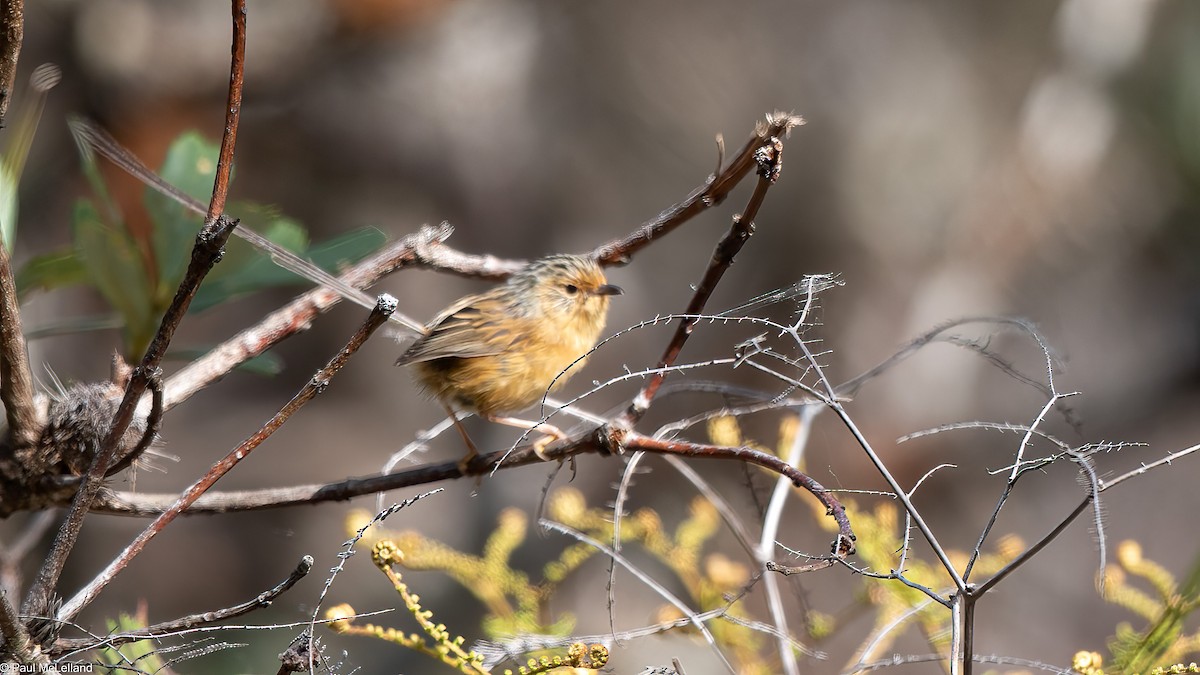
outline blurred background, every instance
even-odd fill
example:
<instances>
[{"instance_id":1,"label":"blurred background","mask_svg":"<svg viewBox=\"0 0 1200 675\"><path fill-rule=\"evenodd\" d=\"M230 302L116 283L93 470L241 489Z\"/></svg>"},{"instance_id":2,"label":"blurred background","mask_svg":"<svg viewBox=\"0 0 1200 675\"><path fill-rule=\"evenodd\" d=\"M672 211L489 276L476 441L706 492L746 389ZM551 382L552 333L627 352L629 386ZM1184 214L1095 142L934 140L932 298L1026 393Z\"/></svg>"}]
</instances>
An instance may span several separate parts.
<instances>
[{"instance_id":1,"label":"blurred background","mask_svg":"<svg viewBox=\"0 0 1200 675\"><path fill-rule=\"evenodd\" d=\"M426 223L451 222L459 250L517 258L586 250L625 233L687 195L716 167L718 133L732 153L770 110L795 111L807 120L786 143L783 175L710 306L717 311L816 273L839 273L846 285L821 296L817 337L832 379L849 379L943 321L977 315L1019 316L1035 321L1062 360L1054 380L1082 424L1076 431L1053 415L1046 428L1070 442L1137 441L1148 445L1098 457L1101 474L1114 474L1197 442L1200 374L1200 6L1183 1L1085 0L1004 2L781 2L537 3L518 0L256 0L250 3L246 88L233 197L276 205L320 240L366 225L398 238ZM51 92L22 182L16 263L69 244L72 203L90 193L64 120L69 113L93 117L152 166L159 166L172 139L189 128L219 139L228 77L229 6L201 1L55 0L27 6L22 79L43 61L61 65L63 82ZM1029 424L1046 399L964 349L935 344L867 385L847 408L904 486L936 466L950 462L915 497L947 548L969 551L996 502L1019 435L961 431L896 444L902 434L969 419ZM92 629L145 598L152 622L242 602L282 579L304 553L317 557L316 572L252 622L305 621L345 537L346 503L176 521L80 619ZM321 482L378 472L391 455L443 416L392 363L403 346L377 337L320 398L217 486L227 490ZM1135 618L1096 596L1096 540L1084 518L979 605L976 651L1066 664L1078 649L1101 649L1119 621ZM166 472L139 472L133 490L178 491L254 430L342 345L363 313L343 306L276 350L288 367L274 378L234 374L172 411L162 432ZM746 187L608 275L627 292L613 303L608 331L684 308L718 238L749 195ZM1137 538L1149 556L1183 577L1196 556L1194 458L1105 494L1108 541ZM389 520L475 553L507 505L534 514L550 468L531 467L455 484ZM1084 494L1066 464L1022 480L996 529L1033 541L1057 524ZM879 490L884 484L832 414L819 417L808 448L806 470L827 486ZM37 340L32 358L66 382L101 380L122 336L109 331ZM289 299L295 291L272 291L188 318L174 345L212 346ZM407 314L422 320L487 282L406 270L381 283ZM673 326L634 331L598 354L564 394L657 362ZM143 520L92 515L62 583L70 594L143 528ZM178 672L273 672L294 630L233 636L249 646L182 663ZM680 657L689 675L723 671L690 637L634 641L614 654L612 672L633 672ZM409 577L438 620L471 638L479 636L479 603L440 573ZM605 633L605 563L596 558L562 591L553 608L577 614L580 633ZM632 492L631 507L655 507L670 527L685 517L694 489L653 459ZM832 568L787 584L790 605L838 614L860 590L862 579ZM425 658L375 641L325 636L333 651L367 672L433 672ZM360 554L334 584L327 603L347 601L363 612L398 605L385 581ZM95 292L33 294L26 302L26 327L105 309ZM847 619L806 672L839 672L872 625L867 612ZM595 507L611 503L621 460L586 456L572 482ZM789 509L779 541L801 550L824 552L829 540L800 495ZM682 353L686 363L727 355L757 328L705 325ZM618 628L650 624L661 601L621 576ZM752 491L740 470L693 462L735 504L753 513ZM1037 379L1046 378L1037 346L1011 333L987 343ZM648 418L644 429L721 404L712 395L667 398ZM570 541L531 535L514 560L532 575ZM672 380L709 379L780 392L782 384L741 370L712 369ZM132 228L138 227L142 187L107 172ZM601 414L638 390L634 381L600 391L584 407ZM746 434L773 445L780 418L778 413L745 419ZM481 447L500 448L516 435L473 420L468 425ZM418 462L458 458L462 443L450 434L434 441ZM710 546L734 557L741 551L722 533ZM899 642L897 651L927 651L920 638ZM780 319L796 309L786 304L765 310ZM10 534L26 519L19 514L0 526ZM412 627L397 613L378 622ZM772 483L758 476L760 498Z\"/></svg>"}]
</instances>

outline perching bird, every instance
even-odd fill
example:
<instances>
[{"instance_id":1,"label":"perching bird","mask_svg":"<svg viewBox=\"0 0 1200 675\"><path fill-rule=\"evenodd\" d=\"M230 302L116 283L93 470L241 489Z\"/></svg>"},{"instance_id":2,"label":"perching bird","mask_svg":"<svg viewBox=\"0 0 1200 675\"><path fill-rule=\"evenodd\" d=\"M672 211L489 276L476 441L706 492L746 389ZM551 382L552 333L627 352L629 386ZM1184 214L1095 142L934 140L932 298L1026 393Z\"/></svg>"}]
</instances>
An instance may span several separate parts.
<instances>
[{"instance_id":1,"label":"perching bird","mask_svg":"<svg viewBox=\"0 0 1200 675\"><path fill-rule=\"evenodd\" d=\"M430 322L425 333L402 354L395 365L412 365L425 392L450 408L472 411L489 420L546 433L546 441L565 436L556 427L502 416L529 407L562 384L583 366L588 352L594 347L605 322L610 296L623 293L619 287L607 283L602 268L591 258L573 255L556 255L534 261L498 287L459 299ZM459 464L464 468L477 452L463 431L470 452Z\"/></svg>"}]
</instances>

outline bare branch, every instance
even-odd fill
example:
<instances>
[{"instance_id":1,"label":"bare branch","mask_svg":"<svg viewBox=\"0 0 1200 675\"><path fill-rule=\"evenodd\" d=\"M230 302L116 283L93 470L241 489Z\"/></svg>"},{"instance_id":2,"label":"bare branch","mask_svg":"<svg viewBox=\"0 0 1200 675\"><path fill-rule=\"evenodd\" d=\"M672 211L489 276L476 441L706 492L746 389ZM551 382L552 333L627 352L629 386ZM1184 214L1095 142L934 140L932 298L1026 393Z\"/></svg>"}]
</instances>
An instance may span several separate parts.
<instances>
[{"instance_id":1,"label":"bare branch","mask_svg":"<svg viewBox=\"0 0 1200 675\"><path fill-rule=\"evenodd\" d=\"M347 363L349 359L386 319L387 315L395 308L395 299L383 294L377 308L343 348L286 404L258 431L216 463L203 477L183 492L170 507L160 515L123 551L111 561L101 573L64 605L58 614L59 620L70 619L91 602L98 594L144 547L152 539L223 476L231 470L277 430L301 407L326 388L334 375Z\"/></svg>"},{"instance_id":2,"label":"bare branch","mask_svg":"<svg viewBox=\"0 0 1200 675\"><path fill-rule=\"evenodd\" d=\"M287 578L272 588L247 601L231 607L200 614L194 614L133 631L103 637L99 640L95 638L75 639L58 639L49 652L53 655L59 655L70 651L87 650L103 647L117 647L121 645L145 639L177 634L193 628L212 625L242 615L259 608L269 606L277 598L291 588L311 571L314 561L311 556L304 556Z\"/></svg>"},{"instance_id":3,"label":"bare branch","mask_svg":"<svg viewBox=\"0 0 1200 675\"><path fill-rule=\"evenodd\" d=\"M724 170L720 170L720 157L724 150L723 140L719 141L718 172L681 202L665 210L626 237L606 243L594 249L591 256L604 266L627 263L632 255L701 212L722 203L732 189L761 162L755 154L773 138L786 138L792 128L805 124L800 116L782 113L775 113L768 116L765 124L760 126ZM747 223L754 216L747 216Z\"/></svg>"},{"instance_id":4,"label":"bare branch","mask_svg":"<svg viewBox=\"0 0 1200 675\"><path fill-rule=\"evenodd\" d=\"M31 448L37 443L40 427L34 399L33 375L30 368L27 347L23 331L14 275L6 242L0 241L0 400L5 408L7 424L7 439L0 451L10 457L18 451Z\"/></svg>"},{"instance_id":5,"label":"bare branch","mask_svg":"<svg viewBox=\"0 0 1200 675\"><path fill-rule=\"evenodd\" d=\"M759 141L751 156L758 167L759 180L746 206L740 215L734 217L732 227L718 243L709 265L684 313L690 316L700 315L720 280L754 230L754 221L768 190L778 178L782 165L783 142L773 135ZM643 417L666 376L666 369L674 363L691 333L697 319L683 319L669 343L658 365L659 372L650 378L627 409L616 421L617 426L631 428Z\"/></svg>"},{"instance_id":6,"label":"bare branch","mask_svg":"<svg viewBox=\"0 0 1200 675\"><path fill-rule=\"evenodd\" d=\"M87 472L65 520L23 606L24 615L47 615L50 599L66 559L74 545L86 514L100 488L120 441L133 419L138 403L147 387L150 374L156 371L203 278L223 254L223 247L237 224L218 216L225 202L238 120L240 116L245 52L245 0L233 0L233 46L231 50L231 73L225 130L209 216L199 234L185 275L142 360L130 380L109 432Z\"/></svg>"},{"instance_id":7,"label":"bare branch","mask_svg":"<svg viewBox=\"0 0 1200 675\"><path fill-rule=\"evenodd\" d=\"M33 379L19 311L19 304L9 250L13 242L0 241L0 400L5 408L8 427L6 443L0 453L5 455L33 447L36 443L40 427L34 399ZM0 128L4 123L15 86L18 61L23 39L24 17L23 0L0 0Z\"/></svg>"},{"instance_id":8,"label":"bare branch","mask_svg":"<svg viewBox=\"0 0 1200 675\"><path fill-rule=\"evenodd\" d=\"M23 43L24 11L23 0L1 0L0 5L0 127L2 127L10 104L16 80L16 74L20 51Z\"/></svg>"}]
</instances>

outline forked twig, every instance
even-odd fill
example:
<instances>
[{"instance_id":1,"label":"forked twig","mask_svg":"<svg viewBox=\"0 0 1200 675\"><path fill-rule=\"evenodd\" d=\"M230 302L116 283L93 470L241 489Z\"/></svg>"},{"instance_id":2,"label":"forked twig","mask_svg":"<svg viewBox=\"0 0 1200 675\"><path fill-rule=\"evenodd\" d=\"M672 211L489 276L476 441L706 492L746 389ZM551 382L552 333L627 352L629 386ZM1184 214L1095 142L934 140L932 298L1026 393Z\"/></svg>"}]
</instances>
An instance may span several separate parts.
<instances>
[{"instance_id":1,"label":"forked twig","mask_svg":"<svg viewBox=\"0 0 1200 675\"><path fill-rule=\"evenodd\" d=\"M733 225L717 245L709 265L684 312L686 316L700 315L720 280L742 247L753 233L755 219L768 190L777 180L781 172L783 144L779 138L773 135L761 140L751 156L758 168L759 179L747 204L740 215L734 217ZM680 323L660 359L656 374L650 377L626 410L614 423L630 429L644 416L666 376L666 371L676 360L693 329L697 319L684 318ZM800 123L801 119L788 116L783 123L785 131Z\"/></svg>"},{"instance_id":2,"label":"forked twig","mask_svg":"<svg viewBox=\"0 0 1200 675\"><path fill-rule=\"evenodd\" d=\"M805 124L800 116L779 112L767 116L766 123L759 126L751 138L734 157L728 165L721 169L724 147L723 139L718 143L719 157L717 170L704 185L697 188L683 201L668 208L627 236L604 244L594 249L591 255L602 265L625 264L633 254L706 209L719 205L742 179L758 166L761 170L762 158L757 155L764 144L774 138L785 138L792 128Z\"/></svg>"}]
</instances>

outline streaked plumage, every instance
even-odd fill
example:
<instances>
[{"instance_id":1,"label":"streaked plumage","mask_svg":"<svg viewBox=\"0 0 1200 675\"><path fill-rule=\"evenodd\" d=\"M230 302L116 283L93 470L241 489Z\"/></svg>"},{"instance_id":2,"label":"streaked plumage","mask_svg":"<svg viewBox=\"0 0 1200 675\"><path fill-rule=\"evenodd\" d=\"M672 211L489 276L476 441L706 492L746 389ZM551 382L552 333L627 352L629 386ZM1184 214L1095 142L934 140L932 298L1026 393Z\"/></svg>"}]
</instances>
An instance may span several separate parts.
<instances>
[{"instance_id":1,"label":"streaked plumage","mask_svg":"<svg viewBox=\"0 0 1200 675\"><path fill-rule=\"evenodd\" d=\"M446 403L490 417L524 409L538 401L547 391L556 389L583 366L583 356L594 346L604 325L610 296L622 292L618 287L607 284L602 269L589 257L558 255L536 260L499 287L460 299L431 321L426 334L413 343L397 361L397 365L412 365L426 393Z\"/></svg>"}]
</instances>

